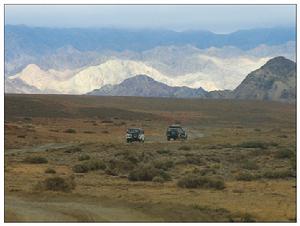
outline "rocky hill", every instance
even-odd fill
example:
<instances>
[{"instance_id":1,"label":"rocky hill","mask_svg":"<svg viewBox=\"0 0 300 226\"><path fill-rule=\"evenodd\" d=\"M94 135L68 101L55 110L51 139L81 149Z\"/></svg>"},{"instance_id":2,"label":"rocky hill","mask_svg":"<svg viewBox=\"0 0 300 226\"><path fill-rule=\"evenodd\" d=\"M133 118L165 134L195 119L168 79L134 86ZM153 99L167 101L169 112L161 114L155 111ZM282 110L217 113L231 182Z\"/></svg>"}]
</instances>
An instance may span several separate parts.
<instances>
[{"instance_id":1,"label":"rocky hill","mask_svg":"<svg viewBox=\"0 0 300 226\"><path fill-rule=\"evenodd\" d=\"M115 85L106 85L101 88L88 93L90 95L113 96L132 96L155 97L178 97L185 98L183 97L191 98L195 97L199 98L200 97L205 98L206 93L207 93L204 89L200 88L196 89L191 88L182 86L183 87L173 87L157 81L146 75L139 75L126 79L119 84Z\"/></svg>"},{"instance_id":2,"label":"rocky hill","mask_svg":"<svg viewBox=\"0 0 300 226\"><path fill-rule=\"evenodd\" d=\"M243 81L233 92L233 98L238 99L250 99L267 100L284 101L291 102L295 101L296 95L296 63L283 57L275 57L267 62L267 63L257 70L250 73Z\"/></svg>"},{"instance_id":3,"label":"rocky hill","mask_svg":"<svg viewBox=\"0 0 300 226\"><path fill-rule=\"evenodd\" d=\"M242 99L265 100L288 102L295 102L296 96L296 63L281 56L270 60L260 68L250 73L246 77L237 88L232 91L230 90L219 90L208 92L201 88L195 88L172 86L156 81L152 78L146 75L139 75L126 79L119 84L113 85L106 85L87 94L92 95L119 96L133 96L156 97L167 97L190 98L226 99Z\"/></svg>"}]
</instances>

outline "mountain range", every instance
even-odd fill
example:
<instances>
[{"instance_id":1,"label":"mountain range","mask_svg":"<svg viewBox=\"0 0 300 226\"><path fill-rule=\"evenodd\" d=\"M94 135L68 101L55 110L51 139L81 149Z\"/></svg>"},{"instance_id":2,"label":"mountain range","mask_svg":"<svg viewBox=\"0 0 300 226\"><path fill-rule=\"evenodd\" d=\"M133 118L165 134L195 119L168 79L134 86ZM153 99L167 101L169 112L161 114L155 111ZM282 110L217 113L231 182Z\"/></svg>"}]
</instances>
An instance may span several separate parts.
<instances>
[{"instance_id":1,"label":"mountain range","mask_svg":"<svg viewBox=\"0 0 300 226\"><path fill-rule=\"evenodd\" d=\"M295 102L296 94L296 65L294 62L282 57L277 57L270 60L260 68L248 74L239 86L233 90L214 91L208 92L201 88L194 89L187 87L172 87L157 81L146 75L139 75L126 79L118 85L106 85L101 88L88 93L89 95L112 96L133 96L156 97L204 98L223 99L250 99L267 100L289 102Z\"/></svg>"},{"instance_id":2,"label":"mountain range","mask_svg":"<svg viewBox=\"0 0 300 226\"><path fill-rule=\"evenodd\" d=\"M158 94L163 96L186 97L227 98L233 95L233 91L245 80L247 74L263 66L271 59L278 56L282 56L291 61L295 61L296 55L295 28L282 27L242 30L227 34L217 34L207 31L183 31L179 32L167 30L100 28L54 28L5 25L5 93L14 93L65 94L85 94L101 90L106 96L113 92L122 94L129 91L122 87L115 88L128 79L132 83L155 86L157 91L159 90L157 82L165 85ZM137 75L146 75L153 80L152 84L147 78L142 81L130 80ZM270 95L276 99L281 92L282 83L276 82L277 91ZM237 98L251 97L243 92L235 96ZM265 98L260 95L252 98ZM292 93L291 89L287 87L288 93Z\"/></svg>"},{"instance_id":3,"label":"mountain range","mask_svg":"<svg viewBox=\"0 0 300 226\"><path fill-rule=\"evenodd\" d=\"M22 25L5 25L5 76L15 75L20 72L30 64L35 64L43 70L56 70L60 71L84 68L101 64L113 59L124 60L141 61L165 74L179 75L198 72L206 65L196 58L200 55L221 58L238 58L242 56L256 60L263 58L271 58L280 55L295 61L295 28L291 27L260 28L258 29L242 30L227 34L217 34L207 31L183 31L179 32L168 30L155 30L143 29L137 30L110 28L60 28L30 27Z\"/></svg>"}]
</instances>

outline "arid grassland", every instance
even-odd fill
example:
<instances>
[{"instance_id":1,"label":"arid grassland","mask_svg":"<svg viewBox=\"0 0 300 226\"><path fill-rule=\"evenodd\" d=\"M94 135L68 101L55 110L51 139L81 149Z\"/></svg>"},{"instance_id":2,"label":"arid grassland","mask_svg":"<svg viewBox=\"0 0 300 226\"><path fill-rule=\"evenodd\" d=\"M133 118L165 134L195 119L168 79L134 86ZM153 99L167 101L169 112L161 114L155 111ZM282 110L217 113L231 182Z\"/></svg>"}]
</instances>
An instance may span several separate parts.
<instances>
[{"instance_id":1,"label":"arid grassland","mask_svg":"<svg viewBox=\"0 0 300 226\"><path fill-rule=\"evenodd\" d=\"M252 101L183 99L129 97L107 97L52 95L5 95L5 222L64 221L136 221L175 222L246 221L296 221L296 112L295 105L274 102ZM188 131L188 141L167 141L165 134L168 124L179 123ZM128 127L139 127L144 129L146 139L145 143L126 144L125 133Z\"/></svg>"}]
</instances>

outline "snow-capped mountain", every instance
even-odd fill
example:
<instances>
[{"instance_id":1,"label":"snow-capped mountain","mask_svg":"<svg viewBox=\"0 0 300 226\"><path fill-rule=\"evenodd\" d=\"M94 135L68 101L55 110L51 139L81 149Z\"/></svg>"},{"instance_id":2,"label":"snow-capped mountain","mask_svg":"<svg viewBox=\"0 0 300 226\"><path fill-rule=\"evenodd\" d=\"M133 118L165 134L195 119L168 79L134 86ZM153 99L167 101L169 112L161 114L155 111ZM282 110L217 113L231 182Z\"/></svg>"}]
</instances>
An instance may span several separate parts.
<instances>
[{"instance_id":1,"label":"snow-capped mountain","mask_svg":"<svg viewBox=\"0 0 300 226\"><path fill-rule=\"evenodd\" d=\"M82 69L58 71L56 70L43 70L36 65L31 64L19 73L13 76L8 77L7 80L10 81L17 79L30 86L34 87L44 93L84 94L108 84L112 85L117 84L130 77L140 74L146 74L157 81L164 83L171 86L185 86L193 88L197 88L201 87L209 91L223 89L233 89L242 81L247 73L263 65L269 58L255 58L243 57L223 59L210 56L198 55L198 61L203 63L202 71L174 76L162 73L153 67L149 66L149 63L145 62L129 60L122 60L118 59L110 60L96 66L90 66Z\"/></svg>"},{"instance_id":2,"label":"snow-capped mountain","mask_svg":"<svg viewBox=\"0 0 300 226\"><path fill-rule=\"evenodd\" d=\"M152 31L140 30L136 31L112 29L81 29L79 34L76 29L51 29L43 28L39 29L22 26L7 26L5 35L5 77L6 83L5 92L12 92L41 93L84 94L107 85L114 85L138 74L145 74L157 81L170 86L186 86L192 88L197 88L201 87L208 91L217 90L233 90L239 85L248 73L260 67L270 59L277 56L283 56L291 60L295 60L295 42L292 28L278 28L246 30L224 35L220 35L209 32L186 32ZM118 37L118 42L114 41L110 37ZM282 34L281 39L277 38L276 34Z\"/></svg>"}]
</instances>

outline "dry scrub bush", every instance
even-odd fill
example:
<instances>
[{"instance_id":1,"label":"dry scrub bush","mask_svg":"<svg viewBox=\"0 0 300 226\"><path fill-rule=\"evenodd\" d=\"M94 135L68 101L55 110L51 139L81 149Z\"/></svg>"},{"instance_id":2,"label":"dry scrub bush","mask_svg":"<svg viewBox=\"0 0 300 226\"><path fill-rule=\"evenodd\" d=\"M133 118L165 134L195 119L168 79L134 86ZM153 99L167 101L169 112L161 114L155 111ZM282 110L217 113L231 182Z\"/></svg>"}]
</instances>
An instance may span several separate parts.
<instances>
[{"instance_id":1,"label":"dry scrub bush","mask_svg":"<svg viewBox=\"0 0 300 226\"><path fill-rule=\"evenodd\" d=\"M219 190L221 190L225 188L225 184L223 179L218 177L198 176L200 175L194 174L190 174L180 179L177 184L179 187L186 188L211 188Z\"/></svg>"},{"instance_id":2,"label":"dry scrub bush","mask_svg":"<svg viewBox=\"0 0 300 226\"><path fill-rule=\"evenodd\" d=\"M295 156L295 152L289 149L282 149L278 151L277 151L275 155L275 157L280 159L287 158L293 158Z\"/></svg>"},{"instance_id":3,"label":"dry scrub bush","mask_svg":"<svg viewBox=\"0 0 300 226\"><path fill-rule=\"evenodd\" d=\"M295 176L293 175L291 170L275 170L271 171L271 170L269 171L265 171L262 175L262 177L270 179L280 179L280 178L282 179L287 178Z\"/></svg>"},{"instance_id":4,"label":"dry scrub bush","mask_svg":"<svg viewBox=\"0 0 300 226\"><path fill-rule=\"evenodd\" d=\"M91 160L87 162L85 162L82 164L78 164L73 167L73 171L76 173L87 173L89 171L102 170L106 169L106 167L105 163L101 160Z\"/></svg>"},{"instance_id":5,"label":"dry scrub bush","mask_svg":"<svg viewBox=\"0 0 300 226\"><path fill-rule=\"evenodd\" d=\"M65 153L75 153L80 152L83 150L79 147L72 147L68 148L68 149L63 152Z\"/></svg>"},{"instance_id":6,"label":"dry scrub bush","mask_svg":"<svg viewBox=\"0 0 300 226\"><path fill-rule=\"evenodd\" d=\"M158 160L153 163L154 167L158 169L167 170L173 167L174 166L174 162L170 160Z\"/></svg>"},{"instance_id":7,"label":"dry scrub bush","mask_svg":"<svg viewBox=\"0 0 300 226\"><path fill-rule=\"evenodd\" d=\"M74 166L73 166L72 170L74 171L72 172L79 173L86 173L90 170L89 169L85 164L78 164Z\"/></svg>"},{"instance_id":8,"label":"dry scrub bush","mask_svg":"<svg viewBox=\"0 0 300 226\"><path fill-rule=\"evenodd\" d=\"M68 128L70 129L67 129L63 132L68 133L76 133L76 130L74 129Z\"/></svg>"},{"instance_id":9,"label":"dry scrub bush","mask_svg":"<svg viewBox=\"0 0 300 226\"><path fill-rule=\"evenodd\" d=\"M250 141L248 142L244 142L238 145L237 146L241 148L252 148L267 149L268 147L267 143L262 142L258 141Z\"/></svg>"},{"instance_id":10,"label":"dry scrub bush","mask_svg":"<svg viewBox=\"0 0 300 226\"><path fill-rule=\"evenodd\" d=\"M241 165L242 168L245 169L251 170L255 170L259 169L259 167L255 161L251 160L244 160Z\"/></svg>"},{"instance_id":11,"label":"dry scrub bush","mask_svg":"<svg viewBox=\"0 0 300 226\"><path fill-rule=\"evenodd\" d=\"M288 169L286 170L268 170L258 174L254 174L247 172L243 172L236 176L237 181L238 180L245 181L250 181L263 178L272 179L287 179L285 178L295 177L295 175L292 170L288 170Z\"/></svg>"},{"instance_id":12,"label":"dry scrub bush","mask_svg":"<svg viewBox=\"0 0 300 226\"><path fill-rule=\"evenodd\" d=\"M182 150L187 151L191 150L191 147L186 145L184 145L180 147L179 146L178 150Z\"/></svg>"},{"instance_id":13,"label":"dry scrub bush","mask_svg":"<svg viewBox=\"0 0 300 226\"><path fill-rule=\"evenodd\" d=\"M90 158L90 156L86 154L83 154L79 156L78 159L79 161L83 161L91 159Z\"/></svg>"},{"instance_id":14,"label":"dry scrub bush","mask_svg":"<svg viewBox=\"0 0 300 226\"><path fill-rule=\"evenodd\" d=\"M67 178L66 179L61 177L55 176L57 177L53 177L47 178L43 181L38 183L38 188L44 190L56 191L69 192L74 189L76 185L73 177Z\"/></svg>"},{"instance_id":15,"label":"dry scrub bush","mask_svg":"<svg viewBox=\"0 0 300 226\"><path fill-rule=\"evenodd\" d=\"M46 158L39 156L29 156L25 158L24 161L24 162L34 164L43 164L48 163L48 160Z\"/></svg>"},{"instance_id":16,"label":"dry scrub bush","mask_svg":"<svg viewBox=\"0 0 300 226\"><path fill-rule=\"evenodd\" d=\"M163 170L161 170L149 165L145 165L147 166L140 166L135 169L129 173L128 179L131 181L152 181L155 177L159 176L163 178L165 180L170 180L170 175Z\"/></svg>"},{"instance_id":17,"label":"dry scrub bush","mask_svg":"<svg viewBox=\"0 0 300 226\"><path fill-rule=\"evenodd\" d=\"M159 176L156 176L151 180L156 183L161 183L165 182L165 179L163 177Z\"/></svg>"},{"instance_id":18,"label":"dry scrub bush","mask_svg":"<svg viewBox=\"0 0 300 226\"><path fill-rule=\"evenodd\" d=\"M239 173L236 177L237 180L242 181L251 181L259 178L259 176L257 175L251 174L253 173L246 172L243 172Z\"/></svg>"},{"instance_id":19,"label":"dry scrub bush","mask_svg":"<svg viewBox=\"0 0 300 226\"><path fill-rule=\"evenodd\" d=\"M155 151L159 154L168 154L172 151L166 149L163 149Z\"/></svg>"},{"instance_id":20,"label":"dry scrub bush","mask_svg":"<svg viewBox=\"0 0 300 226\"><path fill-rule=\"evenodd\" d=\"M45 173L50 174L54 174L57 172L55 170L51 168L47 168L45 171Z\"/></svg>"}]
</instances>

